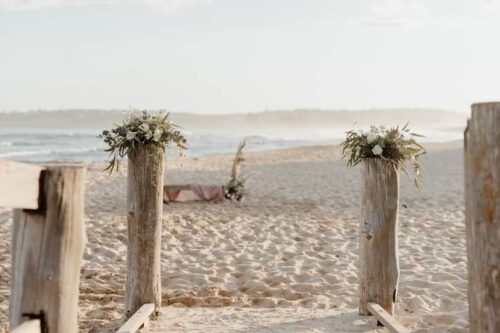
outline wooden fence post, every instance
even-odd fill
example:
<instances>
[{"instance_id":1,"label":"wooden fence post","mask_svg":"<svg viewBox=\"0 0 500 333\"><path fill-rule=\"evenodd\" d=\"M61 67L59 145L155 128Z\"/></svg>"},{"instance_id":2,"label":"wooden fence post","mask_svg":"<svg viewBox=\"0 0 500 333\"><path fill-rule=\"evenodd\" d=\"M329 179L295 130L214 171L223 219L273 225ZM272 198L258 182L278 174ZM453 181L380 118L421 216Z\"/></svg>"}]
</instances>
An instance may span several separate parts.
<instances>
[{"instance_id":1,"label":"wooden fence post","mask_svg":"<svg viewBox=\"0 0 500 333\"><path fill-rule=\"evenodd\" d=\"M39 206L37 210L15 210L14 217L12 252L12 276L9 318L11 330L28 320L36 318L40 320L43 332L58 333L78 332L77 316L80 273L85 241L85 234L83 218L84 210L84 190L85 168L81 166L57 165L48 167L41 172Z\"/></svg>"},{"instance_id":2,"label":"wooden fence post","mask_svg":"<svg viewBox=\"0 0 500 333\"><path fill-rule=\"evenodd\" d=\"M360 256L360 295L359 314L369 316L368 303L372 302L381 305L389 314L394 315L394 303L396 299L399 275L398 244L398 213L399 191L399 174L389 162L375 158L363 160L362 174L363 182L362 199L362 208L360 224L360 240L359 244Z\"/></svg>"},{"instance_id":3,"label":"wooden fence post","mask_svg":"<svg viewBox=\"0 0 500 333\"><path fill-rule=\"evenodd\" d=\"M138 148L128 159L128 191L127 195L128 217L128 245L126 299L126 316L130 317L144 304L152 302L155 306L155 313L159 312L161 305L161 271L160 264L163 197L164 149L151 145L145 145Z\"/></svg>"},{"instance_id":4,"label":"wooden fence post","mask_svg":"<svg viewBox=\"0 0 500 333\"><path fill-rule=\"evenodd\" d=\"M489 333L500 332L500 102L495 103L484 103L472 105L472 113L464 135L465 147L465 194L467 245L468 258L469 306L470 331L476 333Z\"/></svg>"}]
</instances>

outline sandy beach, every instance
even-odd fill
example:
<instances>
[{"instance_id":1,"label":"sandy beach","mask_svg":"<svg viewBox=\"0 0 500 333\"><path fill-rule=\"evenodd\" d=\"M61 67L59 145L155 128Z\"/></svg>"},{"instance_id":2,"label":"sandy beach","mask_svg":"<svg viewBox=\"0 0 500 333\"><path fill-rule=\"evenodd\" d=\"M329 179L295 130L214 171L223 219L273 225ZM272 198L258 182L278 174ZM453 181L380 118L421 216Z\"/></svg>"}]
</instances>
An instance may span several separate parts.
<instances>
[{"instance_id":1,"label":"sandy beach","mask_svg":"<svg viewBox=\"0 0 500 333\"><path fill-rule=\"evenodd\" d=\"M360 206L360 169L346 167L337 146L312 146L247 154L243 173L247 176L248 195L243 202L221 204L205 203L175 203L164 206L162 250L162 273L163 305L171 307L162 315L170 318L167 332L386 332L385 328L376 328L374 318L357 317L358 229ZM468 332L467 278L463 194L463 157L462 142L427 144L428 152L422 159L424 186L420 191L415 188L411 179L401 174L400 217L400 262L401 272L396 317L414 332ZM81 276L79 318L81 332L114 332L123 322L123 315L126 272L127 229L125 212L126 190L126 167L122 164L119 172L110 176L102 171L104 163L88 164L85 216L87 242ZM197 158L187 157L180 164L175 161L167 161L166 183L225 183L228 179L233 155L211 155ZM10 246L12 222L10 211L0 209L0 333L6 331L10 278Z\"/></svg>"}]
</instances>

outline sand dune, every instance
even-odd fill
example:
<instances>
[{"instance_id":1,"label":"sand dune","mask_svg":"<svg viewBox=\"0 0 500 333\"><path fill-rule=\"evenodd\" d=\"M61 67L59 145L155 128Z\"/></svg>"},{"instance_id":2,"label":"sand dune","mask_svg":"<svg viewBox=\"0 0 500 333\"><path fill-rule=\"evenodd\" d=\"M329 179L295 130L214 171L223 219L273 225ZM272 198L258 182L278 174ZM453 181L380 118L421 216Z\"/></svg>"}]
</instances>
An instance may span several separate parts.
<instances>
[{"instance_id":1,"label":"sand dune","mask_svg":"<svg viewBox=\"0 0 500 333\"><path fill-rule=\"evenodd\" d=\"M383 332L368 319L356 318L357 299L358 221L360 202L360 170L346 168L338 148L333 146L318 146L247 154L248 159L244 171L248 176L248 197L244 202L227 204L195 203L171 204L164 207L162 258L163 305L170 309L163 315L170 319L170 326L161 328L170 332L268 332L272 326L280 333L295 326L294 332L317 332L336 331L331 325L344 321L345 332L358 332L349 328L351 324L359 325L358 331ZM402 176L400 222L400 254L401 276L396 315L401 322L416 332L467 332L467 285L463 196L463 170L461 143L429 145L430 152L422 158L425 187L419 193L410 180ZM111 176L101 172L103 164L89 165L86 199L87 245L82 269L80 307L81 332L110 332L122 323L126 266L126 219L125 214L126 168ZM182 166L172 161L168 162L166 181L172 183L188 183L197 182L222 183L227 181L232 155L220 155L184 159ZM0 321L5 323L10 279L10 242L11 214L7 211L0 211Z\"/></svg>"}]
</instances>

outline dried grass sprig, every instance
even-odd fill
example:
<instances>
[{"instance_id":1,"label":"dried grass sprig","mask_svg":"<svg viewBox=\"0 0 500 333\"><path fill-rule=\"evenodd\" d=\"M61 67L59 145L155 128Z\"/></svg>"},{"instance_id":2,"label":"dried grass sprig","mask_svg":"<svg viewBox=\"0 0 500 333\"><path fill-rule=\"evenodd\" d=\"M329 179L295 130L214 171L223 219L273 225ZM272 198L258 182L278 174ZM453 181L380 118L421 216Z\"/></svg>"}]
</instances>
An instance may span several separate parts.
<instances>
[{"instance_id":1,"label":"dried grass sprig","mask_svg":"<svg viewBox=\"0 0 500 333\"><path fill-rule=\"evenodd\" d=\"M224 186L226 198L231 199L235 199L240 202L244 194L245 184L246 179L241 176L241 166L243 161L245 160L243 154L243 150L249 142L250 138L249 136L242 141L240 143L233 162L230 179L226 185Z\"/></svg>"}]
</instances>

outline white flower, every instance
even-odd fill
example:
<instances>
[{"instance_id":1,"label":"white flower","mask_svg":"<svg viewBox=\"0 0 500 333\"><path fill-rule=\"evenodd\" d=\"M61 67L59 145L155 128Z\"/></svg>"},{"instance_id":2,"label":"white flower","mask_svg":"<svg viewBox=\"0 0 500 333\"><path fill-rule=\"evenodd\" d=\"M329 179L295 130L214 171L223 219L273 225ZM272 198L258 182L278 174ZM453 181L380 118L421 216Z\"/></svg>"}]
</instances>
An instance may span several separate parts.
<instances>
[{"instance_id":1,"label":"white flower","mask_svg":"<svg viewBox=\"0 0 500 333\"><path fill-rule=\"evenodd\" d=\"M368 133L367 136L367 142L370 143L374 142L378 137L377 135L372 133Z\"/></svg>"},{"instance_id":2,"label":"white flower","mask_svg":"<svg viewBox=\"0 0 500 333\"><path fill-rule=\"evenodd\" d=\"M161 129L156 129L154 133L154 137L153 135L154 141L159 141L163 133Z\"/></svg>"},{"instance_id":3,"label":"white flower","mask_svg":"<svg viewBox=\"0 0 500 333\"><path fill-rule=\"evenodd\" d=\"M150 138L153 136L153 132L152 134L151 130L150 130L146 132L145 135L146 140L152 139Z\"/></svg>"},{"instance_id":4,"label":"white flower","mask_svg":"<svg viewBox=\"0 0 500 333\"><path fill-rule=\"evenodd\" d=\"M128 131L126 137L127 140L130 141L134 140L137 134L137 133L132 131Z\"/></svg>"},{"instance_id":5,"label":"white flower","mask_svg":"<svg viewBox=\"0 0 500 333\"><path fill-rule=\"evenodd\" d=\"M374 145L376 146L372 149L372 153L375 155L381 155L383 151L383 149L378 145Z\"/></svg>"},{"instance_id":6,"label":"white flower","mask_svg":"<svg viewBox=\"0 0 500 333\"><path fill-rule=\"evenodd\" d=\"M148 124L146 123L144 123L138 127L145 133L150 132L150 129Z\"/></svg>"}]
</instances>

